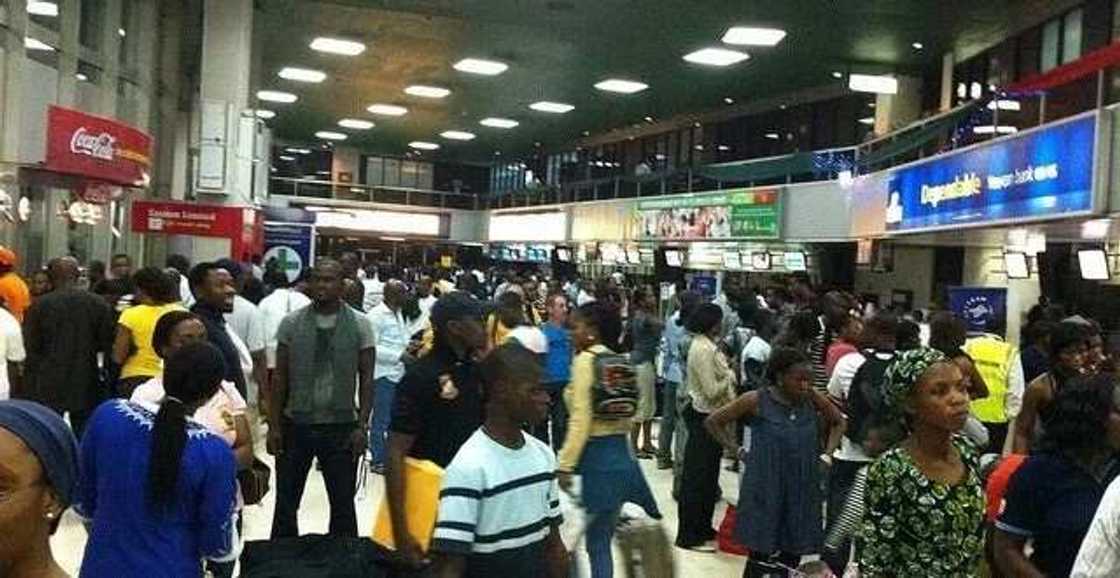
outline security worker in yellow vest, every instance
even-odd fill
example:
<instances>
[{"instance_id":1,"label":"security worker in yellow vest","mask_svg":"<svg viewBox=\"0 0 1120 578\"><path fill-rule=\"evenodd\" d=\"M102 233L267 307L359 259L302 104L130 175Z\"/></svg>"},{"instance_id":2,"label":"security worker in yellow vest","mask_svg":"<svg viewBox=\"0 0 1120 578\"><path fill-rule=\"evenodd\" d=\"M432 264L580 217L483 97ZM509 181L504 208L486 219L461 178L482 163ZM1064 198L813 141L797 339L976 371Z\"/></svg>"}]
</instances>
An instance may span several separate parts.
<instances>
[{"instance_id":1,"label":"security worker in yellow vest","mask_svg":"<svg viewBox=\"0 0 1120 578\"><path fill-rule=\"evenodd\" d=\"M1016 347L1008 343L995 332L971 334L964 347L965 352L970 356L988 388L989 396L971 401L971 411L989 430L989 446L984 453L1003 454L1010 450L1007 442L1009 428L1021 409L1025 386L1021 360Z\"/></svg>"}]
</instances>

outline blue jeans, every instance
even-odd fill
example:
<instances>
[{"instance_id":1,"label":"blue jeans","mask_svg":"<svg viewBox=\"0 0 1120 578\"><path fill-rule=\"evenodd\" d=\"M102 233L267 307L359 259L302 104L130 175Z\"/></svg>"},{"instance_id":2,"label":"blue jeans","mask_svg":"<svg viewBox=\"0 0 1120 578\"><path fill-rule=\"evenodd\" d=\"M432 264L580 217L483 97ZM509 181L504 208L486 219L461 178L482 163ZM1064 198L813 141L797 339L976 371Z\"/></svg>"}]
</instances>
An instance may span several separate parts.
<instances>
[{"instance_id":1,"label":"blue jeans","mask_svg":"<svg viewBox=\"0 0 1120 578\"><path fill-rule=\"evenodd\" d=\"M593 518L587 528L585 540L590 564L591 578L613 578L613 569L612 540L620 513L619 509L605 512L588 512Z\"/></svg>"},{"instance_id":2,"label":"blue jeans","mask_svg":"<svg viewBox=\"0 0 1120 578\"><path fill-rule=\"evenodd\" d=\"M391 418L397 383L385 378L377 378L374 383L374 391L373 410L371 414L370 439L370 447L372 455L372 465L377 466L383 466L385 461L387 433Z\"/></svg>"}]
</instances>

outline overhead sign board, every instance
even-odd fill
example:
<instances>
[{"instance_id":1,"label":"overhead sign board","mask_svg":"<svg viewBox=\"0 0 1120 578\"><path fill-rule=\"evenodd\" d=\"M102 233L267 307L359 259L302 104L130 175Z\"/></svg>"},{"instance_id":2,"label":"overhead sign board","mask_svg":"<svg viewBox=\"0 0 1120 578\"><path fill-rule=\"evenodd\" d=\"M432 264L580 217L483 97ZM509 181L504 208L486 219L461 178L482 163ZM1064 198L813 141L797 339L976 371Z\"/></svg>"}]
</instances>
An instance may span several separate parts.
<instances>
[{"instance_id":1,"label":"overhead sign board","mask_svg":"<svg viewBox=\"0 0 1120 578\"><path fill-rule=\"evenodd\" d=\"M147 186L150 181L152 138L144 132L114 120L87 114L79 111L56 106L48 108L46 168L54 172L78 175L100 180L119 185L134 187Z\"/></svg>"},{"instance_id":2,"label":"overhead sign board","mask_svg":"<svg viewBox=\"0 0 1120 578\"><path fill-rule=\"evenodd\" d=\"M717 239L775 239L780 237L781 209L781 197L778 189L732 189L725 191L656 198L639 201L637 211L640 238L649 239L694 240Z\"/></svg>"},{"instance_id":3,"label":"overhead sign board","mask_svg":"<svg viewBox=\"0 0 1120 578\"><path fill-rule=\"evenodd\" d=\"M263 261L267 268L275 268L283 272L290 282L294 282L304 270L313 265L315 232L315 227L309 224L272 222L266 221L264 225L264 250Z\"/></svg>"},{"instance_id":4,"label":"overhead sign board","mask_svg":"<svg viewBox=\"0 0 1120 578\"><path fill-rule=\"evenodd\" d=\"M1016 136L969 148L924 162L916 163L891 172L885 213L886 230L898 232L929 230L972 225L1035 220L1091 213L1094 209L1093 178L1097 116L1090 114Z\"/></svg>"}]
</instances>

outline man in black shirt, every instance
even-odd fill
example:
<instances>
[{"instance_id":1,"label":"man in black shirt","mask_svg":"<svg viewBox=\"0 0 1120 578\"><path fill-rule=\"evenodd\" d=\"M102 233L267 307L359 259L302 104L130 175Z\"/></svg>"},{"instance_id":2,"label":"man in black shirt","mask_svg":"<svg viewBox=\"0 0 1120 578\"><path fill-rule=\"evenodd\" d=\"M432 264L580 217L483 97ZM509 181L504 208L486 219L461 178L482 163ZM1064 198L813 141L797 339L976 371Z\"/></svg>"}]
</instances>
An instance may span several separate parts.
<instances>
[{"instance_id":1,"label":"man in black shirt","mask_svg":"<svg viewBox=\"0 0 1120 578\"><path fill-rule=\"evenodd\" d=\"M234 383L241 396L246 396L246 384L239 352L226 328L225 313L232 313L236 291L231 273L217 264L210 262L195 265L191 270L189 276L190 285L196 301L191 310L201 318L206 328L208 341L220 350L225 362L226 372L225 379Z\"/></svg>"},{"instance_id":2,"label":"man in black shirt","mask_svg":"<svg viewBox=\"0 0 1120 578\"><path fill-rule=\"evenodd\" d=\"M80 273L77 261L69 256L51 260L47 270L55 290L36 300L28 310L23 329L27 356L25 366L25 388L13 392L15 397L30 399L46 405L61 414L68 412L72 429L80 438L90 414L108 394L99 373L98 354L108 359L115 330L115 318L109 306L98 296L75 288Z\"/></svg>"},{"instance_id":3,"label":"man in black shirt","mask_svg":"<svg viewBox=\"0 0 1120 578\"><path fill-rule=\"evenodd\" d=\"M405 504L404 457L431 461L442 467L446 467L462 445L482 423L482 406L479 375L474 362L486 348L486 336L481 305L474 297L462 292L453 292L440 298L430 311L435 343L432 350L409 368L398 386L389 433L386 467L386 489L397 550L406 561L419 565L422 553L415 538L409 535L407 530Z\"/></svg>"}]
</instances>

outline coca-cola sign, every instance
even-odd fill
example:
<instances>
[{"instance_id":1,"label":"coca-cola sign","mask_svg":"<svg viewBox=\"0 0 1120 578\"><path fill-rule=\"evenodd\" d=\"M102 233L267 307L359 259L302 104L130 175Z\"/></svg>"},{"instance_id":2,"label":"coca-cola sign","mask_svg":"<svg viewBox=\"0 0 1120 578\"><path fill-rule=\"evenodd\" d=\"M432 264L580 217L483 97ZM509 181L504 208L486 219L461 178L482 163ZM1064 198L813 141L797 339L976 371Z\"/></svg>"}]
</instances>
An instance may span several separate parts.
<instances>
[{"instance_id":1,"label":"coca-cola sign","mask_svg":"<svg viewBox=\"0 0 1120 578\"><path fill-rule=\"evenodd\" d=\"M145 187L150 181L152 139L146 133L114 120L52 105L48 111L48 131L46 161L46 168L56 172L79 175L119 185L134 187Z\"/></svg>"},{"instance_id":2,"label":"coca-cola sign","mask_svg":"<svg viewBox=\"0 0 1120 578\"><path fill-rule=\"evenodd\" d=\"M82 154L109 161L114 160L114 151L116 140L109 132L102 132L98 134L92 134L84 126L77 129L73 134L70 144L70 151L75 154Z\"/></svg>"}]
</instances>

